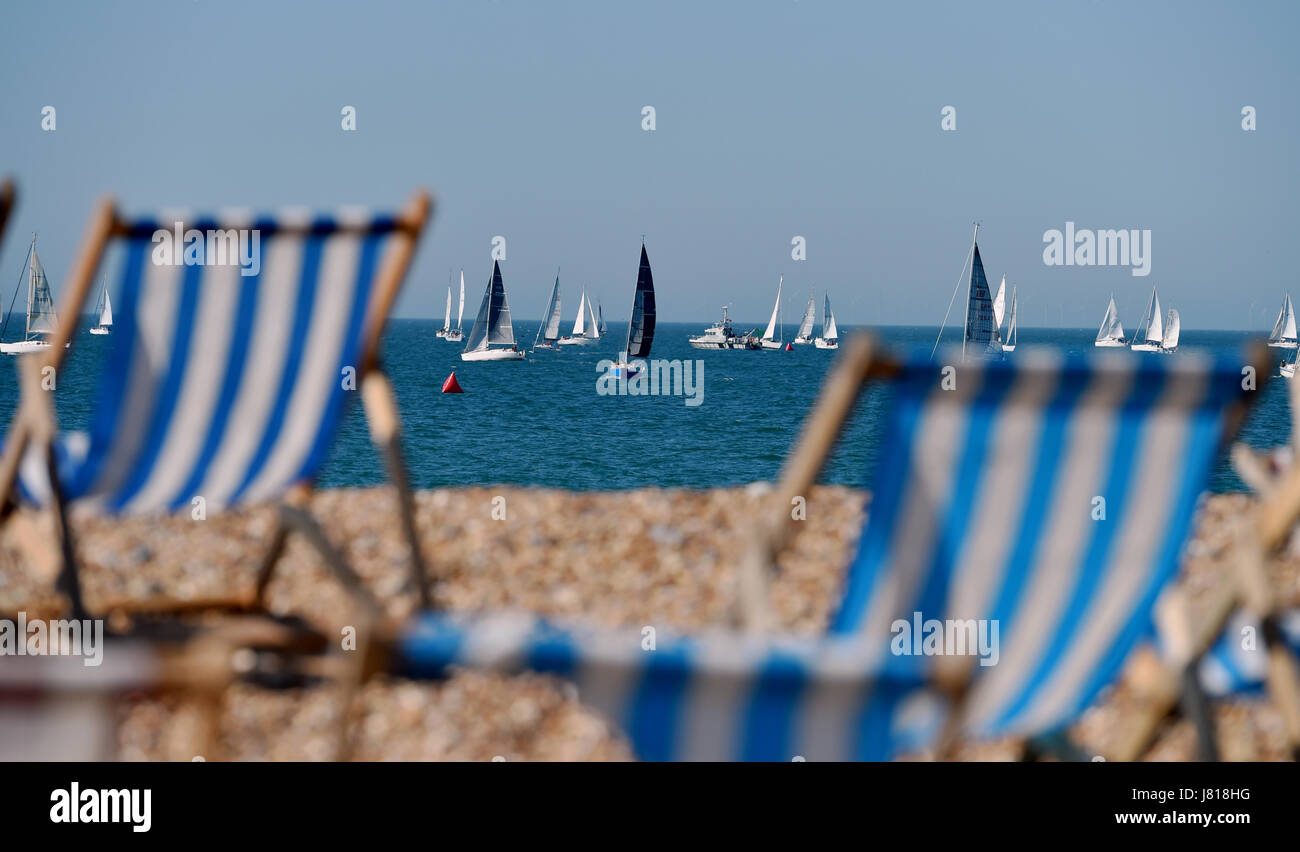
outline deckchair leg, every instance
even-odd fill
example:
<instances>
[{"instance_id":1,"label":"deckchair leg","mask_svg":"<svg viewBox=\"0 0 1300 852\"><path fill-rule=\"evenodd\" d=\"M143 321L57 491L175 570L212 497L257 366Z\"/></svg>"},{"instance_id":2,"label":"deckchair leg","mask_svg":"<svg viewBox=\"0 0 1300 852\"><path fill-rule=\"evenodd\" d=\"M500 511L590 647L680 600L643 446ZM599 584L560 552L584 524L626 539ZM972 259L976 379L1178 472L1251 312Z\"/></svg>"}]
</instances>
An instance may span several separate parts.
<instances>
[{"instance_id":1,"label":"deckchair leg","mask_svg":"<svg viewBox=\"0 0 1300 852\"><path fill-rule=\"evenodd\" d=\"M67 512L67 507L62 491L52 445L46 444L45 449L48 476L50 485L52 512L60 545L61 565L56 588L68 598L73 619L83 619L88 617L81 591L75 546Z\"/></svg>"},{"instance_id":2,"label":"deckchair leg","mask_svg":"<svg viewBox=\"0 0 1300 852\"><path fill-rule=\"evenodd\" d=\"M272 578L275 567L283 554L287 542L289 527L281 513L277 513L273 535L258 571L253 600L253 606L258 609L266 610L266 591Z\"/></svg>"},{"instance_id":3,"label":"deckchair leg","mask_svg":"<svg viewBox=\"0 0 1300 852\"><path fill-rule=\"evenodd\" d=\"M289 528L299 532L320 554L332 572L350 594L373 612L380 612L381 606L340 552L333 546L310 513L298 507L283 505L280 510L283 523Z\"/></svg>"},{"instance_id":4,"label":"deckchair leg","mask_svg":"<svg viewBox=\"0 0 1300 852\"><path fill-rule=\"evenodd\" d=\"M1197 745L1197 760L1205 762L1216 762L1220 760L1211 704L1200 683L1197 664L1192 664L1185 667L1182 674L1181 707L1183 716L1192 722L1196 731Z\"/></svg>"},{"instance_id":5,"label":"deckchair leg","mask_svg":"<svg viewBox=\"0 0 1300 852\"><path fill-rule=\"evenodd\" d=\"M415 521L414 502L406 472L400 440L400 418L393 393L387 377L376 368L366 375L362 383L362 397L373 442L383 453L389 477L396 492L404 535L410 552L410 564L411 580L417 592L421 610L432 609L432 597L429 585L429 577L422 553Z\"/></svg>"}]
</instances>

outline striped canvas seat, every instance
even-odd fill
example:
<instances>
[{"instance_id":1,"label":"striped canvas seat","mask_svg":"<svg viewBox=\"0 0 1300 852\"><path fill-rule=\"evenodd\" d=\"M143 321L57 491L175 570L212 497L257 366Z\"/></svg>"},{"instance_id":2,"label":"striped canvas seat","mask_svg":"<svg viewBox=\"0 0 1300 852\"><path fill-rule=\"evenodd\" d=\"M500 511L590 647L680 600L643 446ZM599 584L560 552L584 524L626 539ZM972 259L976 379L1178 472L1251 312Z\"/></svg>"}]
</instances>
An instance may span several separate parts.
<instances>
[{"instance_id":1,"label":"striped canvas seat","mask_svg":"<svg viewBox=\"0 0 1300 852\"><path fill-rule=\"evenodd\" d=\"M121 230L125 253L114 328L88 433L62 435L54 447L63 495L106 513L134 514L173 511L202 496L208 509L272 499L297 482L310 479L324 461L350 391L355 389L371 291L382 259L398 230L393 217L348 210L327 218L294 210L268 219L234 215L218 218L177 215L129 222ZM174 231L176 221L201 232L250 228L258 234L260 264L171 264L153 235ZM50 495L43 457L31 449L20 472L20 488L26 499L45 504ZM352 383L344 389L346 369L353 368Z\"/></svg>"},{"instance_id":2,"label":"striped canvas seat","mask_svg":"<svg viewBox=\"0 0 1300 852\"><path fill-rule=\"evenodd\" d=\"M1219 447L1229 406L1252 393L1243 389L1243 359L1189 351L1168 358L1105 353L1081 357L1025 347L1011 361L955 366L951 389L945 389L942 364L960 365L960 359L915 359L902 365L862 543L849 572L843 604L831 627L834 635L862 635L884 646L897 620L981 621L998 629L997 663L983 666L970 657L970 680L964 703L963 730L971 736L1026 735L1054 729L1075 718L1115 676L1136 642L1151 635L1151 612L1158 593L1177 571L1180 552ZM932 669L941 657L891 655L890 667Z\"/></svg>"},{"instance_id":3,"label":"striped canvas seat","mask_svg":"<svg viewBox=\"0 0 1300 852\"><path fill-rule=\"evenodd\" d=\"M1198 668L1199 679L1207 695L1218 697L1254 693L1263 689L1268 671L1267 646L1259 622L1240 610L1228 623L1219 639L1201 659ZM1292 610L1280 615L1277 621L1283 639L1293 654L1300 654L1300 610Z\"/></svg>"},{"instance_id":4,"label":"striped canvas seat","mask_svg":"<svg viewBox=\"0 0 1300 852\"><path fill-rule=\"evenodd\" d=\"M658 636L651 648L640 631L566 630L526 615L503 614L473 618L426 614L412 622L397 643L395 672L411 677L443 677L451 665L510 671L525 669L559 675L575 683L582 703L602 713L627 735L638 757L645 760L882 760L933 739L943 719L943 704L914 677L883 675L856 637L825 641L791 638L758 639L721 631L677 638Z\"/></svg>"}]
</instances>

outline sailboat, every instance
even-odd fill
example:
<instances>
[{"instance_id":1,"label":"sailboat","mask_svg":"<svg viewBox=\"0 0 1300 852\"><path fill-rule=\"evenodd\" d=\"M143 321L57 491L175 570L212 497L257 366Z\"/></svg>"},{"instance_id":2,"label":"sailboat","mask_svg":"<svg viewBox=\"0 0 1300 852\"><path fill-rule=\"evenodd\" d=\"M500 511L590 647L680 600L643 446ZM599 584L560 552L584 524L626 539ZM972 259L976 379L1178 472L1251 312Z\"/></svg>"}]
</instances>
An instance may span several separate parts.
<instances>
[{"instance_id":1,"label":"sailboat","mask_svg":"<svg viewBox=\"0 0 1300 852\"><path fill-rule=\"evenodd\" d=\"M113 322L111 302L105 281L102 287L101 294L96 310L99 318L97 324L89 330L92 335L106 335L110 334Z\"/></svg>"},{"instance_id":2,"label":"sailboat","mask_svg":"<svg viewBox=\"0 0 1300 852\"><path fill-rule=\"evenodd\" d=\"M640 262L632 309L625 346L617 362L611 368L611 372L616 378L631 379L641 371L641 367L631 363L633 359L643 359L649 356L656 326L656 307L652 273L644 243L641 248Z\"/></svg>"},{"instance_id":3,"label":"sailboat","mask_svg":"<svg viewBox=\"0 0 1300 852\"><path fill-rule=\"evenodd\" d=\"M559 291L558 269L557 274L546 312L543 316L534 343L533 350L541 349L555 349L561 321L561 303Z\"/></svg>"},{"instance_id":4,"label":"sailboat","mask_svg":"<svg viewBox=\"0 0 1300 852\"><path fill-rule=\"evenodd\" d=\"M444 336L448 342L459 342L463 340L462 323L465 300L465 293L464 274L462 269L460 273L459 294L459 298L457 318L457 326L453 329L448 328ZM448 311L448 324L449 322L449 309Z\"/></svg>"},{"instance_id":5,"label":"sailboat","mask_svg":"<svg viewBox=\"0 0 1300 852\"><path fill-rule=\"evenodd\" d=\"M444 319L444 325L434 333L436 337L445 338L450 330L450 316L452 300L452 288L450 282L447 291L447 295ZM449 273L449 280L455 276Z\"/></svg>"},{"instance_id":6,"label":"sailboat","mask_svg":"<svg viewBox=\"0 0 1300 852\"><path fill-rule=\"evenodd\" d=\"M1170 353L1177 351L1180 332L1180 317L1176 309L1171 308L1167 314L1164 326L1164 334L1160 351Z\"/></svg>"},{"instance_id":7,"label":"sailboat","mask_svg":"<svg viewBox=\"0 0 1300 852\"><path fill-rule=\"evenodd\" d=\"M1124 338L1124 330L1120 320L1112 292L1107 310L1094 342L1095 347L1107 348L1124 347L1127 343Z\"/></svg>"},{"instance_id":8,"label":"sailboat","mask_svg":"<svg viewBox=\"0 0 1300 852\"><path fill-rule=\"evenodd\" d=\"M813 342L812 334L812 330L814 322L815 304L815 295L810 292L810 296L805 308L805 310L796 334L792 342L795 344L809 344Z\"/></svg>"},{"instance_id":9,"label":"sailboat","mask_svg":"<svg viewBox=\"0 0 1300 852\"><path fill-rule=\"evenodd\" d=\"M1153 285L1153 291L1141 325L1131 344L1132 351L1141 351L1156 352L1161 351L1164 337L1164 327L1158 295L1157 288Z\"/></svg>"},{"instance_id":10,"label":"sailboat","mask_svg":"<svg viewBox=\"0 0 1300 852\"><path fill-rule=\"evenodd\" d=\"M963 343L963 359L972 358L988 359L997 357L1002 351L999 329L977 241L978 224L975 231L971 274L968 283L968 295Z\"/></svg>"},{"instance_id":11,"label":"sailboat","mask_svg":"<svg viewBox=\"0 0 1300 852\"><path fill-rule=\"evenodd\" d=\"M58 321L50 288L40 260L36 252L34 235L29 251L27 304L24 340L0 344L0 354L20 354L41 351L50 347L50 342L40 336L55 333Z\"/></svg>"},{"instance_id":12,"label":"sailboat","mask_svg":"<svg viewBox=\"0 0 1300 852\"><path fill-rule=\"evenodd\" d=\"M581 298L578 311L571 334L560 338L556 341L560 345L586 345L599 340L601 333L600 328L594 314L591 301L587 299L584 288Z\"/></svg>"},{"instance_id":13,"label":"sailboat","mask_svg":"<svg viewBox=\"0 0 1300 852\"><path fill-rule=\"evenodd\" d=\"M815 339L815 346L819 349L838 349L838 332L836 322L829 301L829 297L827 293L824 297L824 310L822 320L822 336Z\"/></svg>"},{"instance_id":14,"label":"sailboat","mask_svg":"<svg viewBox=\"0 0 1300 852\"><path fill-rule=\"evenodd\" d=\"M1296 349L1297 345L1297 329L1295 315L1289 293L1287 293L1273 329L1268 338L1269 347Z\"/></svg>"},{"instance_id":15,"label":"sailboat","mask_svg":"<svg viewBox=\"0 0 1300 852\"><path fill-rule=\"evenodd\" d=\"M494 260L493 272L484 294L476 319L461 357L465 361L523 360L525 354L516 346L510 316L510 312L498 262ZM499 344L506 348L490 348L495 344Z\"/></svg>"},{"instance_id":16,"label":"sailboat","mask_svg":"<svg viewBox=\"0 0 1300 852\"><path fill-rule=\"evenodd\" d=\"M1006 339L1002 346L1003 352L1013 352L1017 344L1017 308L1016 289L1013 284L1010 305L1010 314L1007 329Z\"/></svg>"},{"instance_id":17,"label":"sailboat","mask_svg":"<svg viewBox=\"0 0 1300 852\"><path fill-rule=\"evenodd\" d=\"M778 323L778 318L780 310L783 281L783 275L779 277L778 291L771 316L768 324L760 340L761 349L774 349L779 350L784 348L783 325ZM773 338L779 332L781 338Z\"/></svg>"}]
</instances>

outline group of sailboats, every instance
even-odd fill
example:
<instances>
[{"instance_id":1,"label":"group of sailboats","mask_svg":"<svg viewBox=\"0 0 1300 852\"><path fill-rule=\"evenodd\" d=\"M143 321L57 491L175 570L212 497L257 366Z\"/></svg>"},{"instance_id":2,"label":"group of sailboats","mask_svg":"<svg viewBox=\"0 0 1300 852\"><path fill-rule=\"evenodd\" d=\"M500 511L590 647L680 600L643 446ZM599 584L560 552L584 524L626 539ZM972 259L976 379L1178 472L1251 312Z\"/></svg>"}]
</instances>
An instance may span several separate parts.
<instances>
[{"instance_id":1,"label":"group of sailboats","mask_svg":"<svg viewBox=\"0 0 1300 852\"><path fill-rule=\"evenodd\" d=\"M1112 293L1101 325L1093 345L1099 348L1116 348L1128 346L1132 351L1145 352L1172 353L1178 349L1181 323L1178 311L1172 308L1163 316L1155 286L1137 333L1132 340L1125 340L1124 331Z\"/></svg>"},{"instance_id":2,"label":"group of sailboats","mask_svg":"<svg viewBox=\"0 0 1300 852\"><path fill-rule=\"evenodd\" d=\"M452 342L458 342L463 339L462 324L465 296L464 274L462 269L460 273L459 296L459 305L457 315L457 323L454 329L450 326L450 321L452 298L452 286L448 287L444 324L442 328L435 332L436 336Z\"/></svg>"},{"instance_id":3,"label":"group of sailboats","mask_svg":"<svg viewBox=\"0 0 1300 852\"><path fill-rule=\"evenodd\" d=\"M15 355L43 351L52 345L47 336L53 334L58 326L58 318L50 286L42 264L35 248L36 238L34 234L24 265L24 275L20 272L19 287L26 278L27 290L24 336L22 340L0 343L0 353ZM109 335L113 324L111 300L105 283L102 288L96 307L97 323L88 331L95 335ZM17 289L10 306L12 315L12 302L17 300ZM4 320L7 327L9 314ZM4 330L0 329L0 338Z\"/></svg>"},{"instance_id":4,"label":"group of sailboats","mask_svg":"<svg viewBox=\"0 0 1300 852\"><path fill-rule=\"evenodd\" d=\"M507 297L498 261L494 260L493 269L461 358L465 361L491 361L522 360L526 357L515 340ZM571 335L560 336L562 318L559 274L558 270L533 347L533 351L568 345L586 345L600 340L607 330L600 304L588 298L583 290ZM629 325L627 345L621 354L622 365L626 370L628 359L646 358L653 338L655 317L653 283L644 244L634 298L633 315ZM438 335L451 340L451 334L459 335L460 317L456 329L449 329L451 292L449 288L446 319ZM461 305L463 311L463 271ZM634 366L631 370L633 376L637 370Z\"/></svg>"},{"instance_id":5,"label":"group of sailboats","mask_svg":"<svg viewBox=\"0 0 1300 852\"><path fill-rule=\"evenodd\" d=\"M1284 356L1279 369L1281 375L1290 379L1295 376L1297 364L1297 352L1298 340L1296 319L1292 301L1287 293L1274 326L1268 338L1268 346L1292 350L1292 359L1288 362Z\"/></svg>"}]
</instances>

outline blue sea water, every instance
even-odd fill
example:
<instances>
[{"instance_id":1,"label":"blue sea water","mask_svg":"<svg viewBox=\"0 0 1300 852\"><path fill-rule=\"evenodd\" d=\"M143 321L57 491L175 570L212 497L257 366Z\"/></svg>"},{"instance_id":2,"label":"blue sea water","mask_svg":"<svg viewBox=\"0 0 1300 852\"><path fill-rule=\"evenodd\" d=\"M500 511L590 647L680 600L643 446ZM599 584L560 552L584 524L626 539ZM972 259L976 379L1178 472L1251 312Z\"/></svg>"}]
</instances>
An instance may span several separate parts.
<instances>
[{"instance_id":1,"label":"blue sea water","mask_svg":"<svg viewBox=\"0 0 1300 852\"><path fill-rule=\"evenodd\" d=\"M524 362L466 363L459 360L461 346L436 338L436 320L393 320L382 353L402 411L406 460L415 487L507 484L597 491L652 486L703 488L774 479L836 354L802 345L791 351L701 351L690 348L686 338L703 330L705 324L660 323L653 347L653 357L704 361L704 403L692 408L680 396L624 397L597 395L598 361L615 357L625 332L624 324L610 321L610 334L595 345L539 352ZM866 488L880 447L888 388L873 386L864 394L822 477L827 482ZM103 360L111 339L87 334L78 333L56 390L56 406L65 429L88 426ZM360 404L350 409L319 483L325 487L371 485L385 480L381 459L371 445ZM1268 381L1243 428L1242 438L1258 448L1287 443L1291 423L1284 379ZM1091 351L1094 329L1020 329L1020 345L1048 344L1079 352ZM875 330L887 343L900 348L931 347L937 328L886 327ZM1183 332L1182 347L1237 348L1250 337L1245 332L1192 332ZM18 398L14 358L0 359L0 416L8 424ZM1224 457L1219 460L1210 486L1216 491L1243 489ZM522 321L513 326L521 344L531 343L538 323ZM444 379L454 370L465 394L440 394ZM958 332L949 327L945 340L957 339Z\"/></svg>"}]
</instances>

